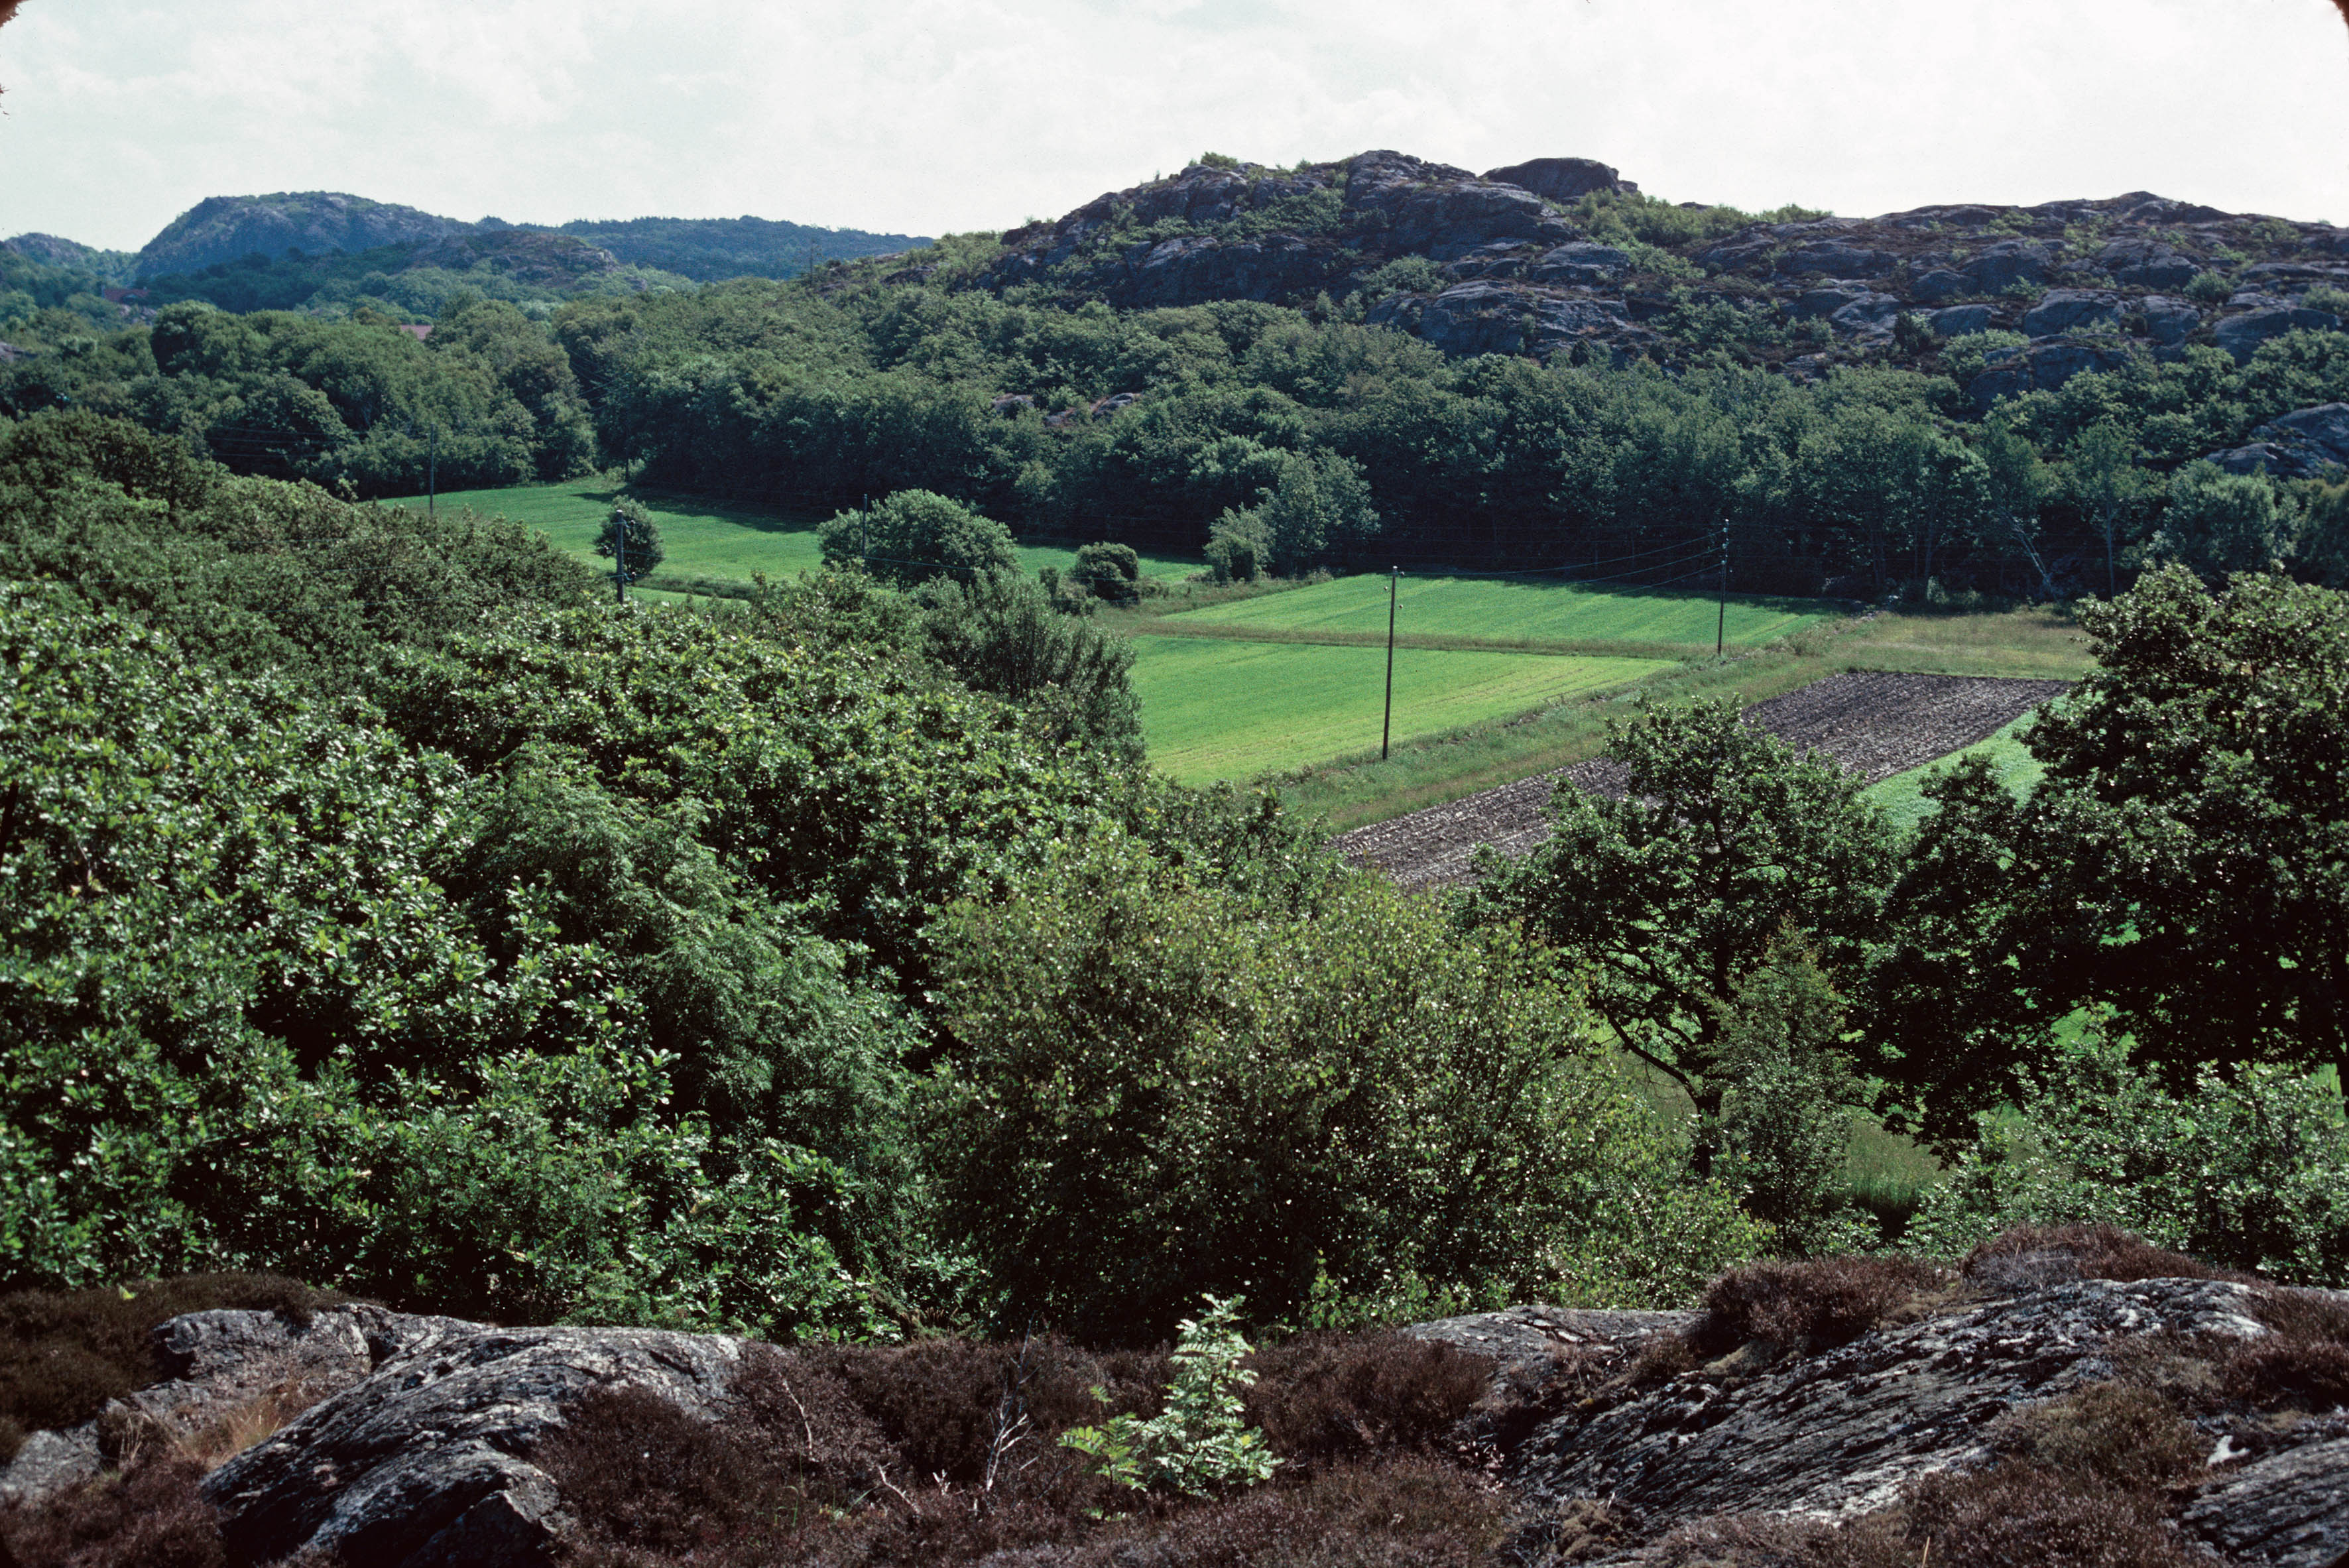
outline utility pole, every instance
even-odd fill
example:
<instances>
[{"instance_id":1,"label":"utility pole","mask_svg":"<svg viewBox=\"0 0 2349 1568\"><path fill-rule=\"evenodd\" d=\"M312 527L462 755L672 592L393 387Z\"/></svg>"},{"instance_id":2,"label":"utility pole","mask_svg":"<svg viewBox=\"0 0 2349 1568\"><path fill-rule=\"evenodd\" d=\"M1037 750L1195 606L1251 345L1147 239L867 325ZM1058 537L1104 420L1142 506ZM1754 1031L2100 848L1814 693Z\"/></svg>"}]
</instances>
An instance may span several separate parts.
<instances>
[{"instance_id":1,"label":"utility pole","mask_svg":"<svg viewBox=\"0 0 2349 1568\"><path fill-rule=\"evenodd\" d=\"M1728 585L1728 533L1724 519L1722 524L1720 594L1717 622L1716 656L1720 657L1724 653L1726 593Z\"/></svg>"},{"instance_id":2,"label":"utility pole","mask_svg":"<svg viewBox=\"0 0 2349 1568\"><path fill-rule=\"evenodd\" d=\"M1382 721L1381 760L1387 759L1391 737L1392 684L1397 592L1399 587L1400 569L1399 565L1391 571L1390 623L1387 653L1384 715Z\"/></svg>"}]
</instances>

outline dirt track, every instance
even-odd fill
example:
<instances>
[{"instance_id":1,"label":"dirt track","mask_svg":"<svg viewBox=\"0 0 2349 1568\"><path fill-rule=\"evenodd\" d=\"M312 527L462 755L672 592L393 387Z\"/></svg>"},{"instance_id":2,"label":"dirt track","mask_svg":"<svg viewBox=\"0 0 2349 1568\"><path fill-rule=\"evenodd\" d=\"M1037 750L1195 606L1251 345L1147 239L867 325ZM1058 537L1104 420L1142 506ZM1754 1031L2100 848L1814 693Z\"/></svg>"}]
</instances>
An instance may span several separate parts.
<instances>
[{"instance_id":1,"label":"dirt track","mask_svg":"<svg viewBox=\"0 0 2349 1568\"><path fill-rule=\"evenodd\" d=\"M1800 747L1820 750L1870 784L1977 743L2041 702L2069 689L2064 681L1854 672L1834 676L1748 708L1745 719ZM1621 793L1625 773L1621 765L1603 757L1338 835L1329 842L1354 864L1384 871L1404 888L1432 887L1465 882L1474 849L1488 842L1508 855L1524 855L1549 835L1546 809L1558 779L1609 795Z\"/></svg>"}]
</instances>

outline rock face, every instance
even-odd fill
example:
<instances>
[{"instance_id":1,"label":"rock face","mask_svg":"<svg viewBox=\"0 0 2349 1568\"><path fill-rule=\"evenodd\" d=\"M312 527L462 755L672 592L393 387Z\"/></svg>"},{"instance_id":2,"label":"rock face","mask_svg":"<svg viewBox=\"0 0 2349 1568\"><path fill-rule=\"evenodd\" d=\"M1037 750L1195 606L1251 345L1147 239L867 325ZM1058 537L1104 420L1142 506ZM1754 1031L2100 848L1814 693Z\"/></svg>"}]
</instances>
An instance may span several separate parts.
<instances>
[{"instance_id":1,"label":"rock face","mask_svg":"<svg viewBox=\"0 0 2349 1568\"><path fill-rule=\"evenodd\" d=\"M2330 403L2288 413L2255 430L2251 444L2212 454L2212 460L2230 472L2246 473L2263 469L2277 479L2291 480L2322 477L2334 468L2349 467L2349 404Z\"/></svg>"},{"instance_id":2,"label":"rock face","mask_svg":"<svg viewBox=\"0 0 2349 1568\"><path fill-rule=\"evenodd\" d=\"M2270 1564L2276 1568L2333 1568L2349 1552L2349 1435L2296 1444L2251 1461L2223 1480L2206 1485L2183 1514L2186 1526L2235 1563Z\"/></svg>"},{"instance_id":3,"label":"rock face","mask_svg":"<svg viewBox=\"0 0 2349 1568\"><path fill-rule=\"evenodd\" d=\"M98 1418L68 1429L33 1433L11 1464L0 1468L0 1499L36 1496L93 1477L119 1455L115 1445L140 1438L141 1429L176 1438L195 1433L225 1412L277 1391L305 1401L330 1395L367 1377L378 1357L445 1325L471 1330L475 1326L357 1305L318 1311L305 1324L271 1312L226 1310L184 1315L157 1327L154 1343L167 1380L110 1403Z\"/></svg>"},{"instance_id":4,"label":"rock face","mask_svg":"<svg viewBox=\"0 0 2349 1568\"><path fill-rule=\"evenodd\" d=\"M2054 390L2081 372L2117 370L2128 362L2128 351L2116 344L2103 344L2057 337L2036 340L2023 348L1997 350L1986 357L1986 368L1972 381L1968 389L1977 405L1986 410L2001 397L2035 390Z\"/></svg>"},{"instance_id":5,"label":"rock face","mask_svg":"<svg viewBox=\"0 0 2349 1568\"><path fill-rule=\"evenodd\" d=\"M540 1561L552 1542L560 1502L552 1482L524 1457L537 1440L561 1425L564 1403L592 1387L626 1383L652 1389L692 1414L716 1416L743 1355L743 1343L725 1337L638 1330L550 1328L500 1330L443 1321L428 1324L401 1343L385 1345L370 1374L212 1473L203 1493L222 1511L224 1537L234 1563L268 1563L308 1547L381 1568L493 1568Z\"/></svg>"},{"instance_id":6,"label":"rock face","mask_svg":"<svg viewBox=\"0 0 2349 1568\"><path fill-rule=\"evenodd\" d=\"M2231 354L2238 363L2248 362L2261 343L2297 329L2337 330L2342 319L2330 312L2280 304L2266 304L2220 321L2213 333L2218 346Z\"/></svg>"}]
</instances>

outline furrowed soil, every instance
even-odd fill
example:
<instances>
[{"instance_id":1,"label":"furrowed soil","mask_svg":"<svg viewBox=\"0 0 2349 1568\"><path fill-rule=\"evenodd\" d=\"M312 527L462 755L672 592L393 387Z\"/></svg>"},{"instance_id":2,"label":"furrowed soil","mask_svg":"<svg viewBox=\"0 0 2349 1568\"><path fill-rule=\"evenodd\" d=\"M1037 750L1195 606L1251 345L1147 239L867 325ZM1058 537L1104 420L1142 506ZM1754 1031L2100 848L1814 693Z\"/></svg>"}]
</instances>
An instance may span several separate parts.
<instances>
[{"instance_id":1,"label":"furrowed soil","mask_svg":"<svg viewBox=\"0 0 2349 1568\"><path fill-rule=\"evenodd\" d=\"M1806 750L1821 751L1871 785L1980 742L2070 686L2064 681L1857 672L1832 676L1747 708L1746 720ZM1550 835L1546 809L1559 781L1614 797L1623 792L1626 776L1622 764L1600 757L1338 835L1329 842L1353 864L1381 871L1407 889L1455 885L1470 880L1470 859L1478 845L1490 844L1510 856L1526 854Z\"/></svg>"}]
</instances>

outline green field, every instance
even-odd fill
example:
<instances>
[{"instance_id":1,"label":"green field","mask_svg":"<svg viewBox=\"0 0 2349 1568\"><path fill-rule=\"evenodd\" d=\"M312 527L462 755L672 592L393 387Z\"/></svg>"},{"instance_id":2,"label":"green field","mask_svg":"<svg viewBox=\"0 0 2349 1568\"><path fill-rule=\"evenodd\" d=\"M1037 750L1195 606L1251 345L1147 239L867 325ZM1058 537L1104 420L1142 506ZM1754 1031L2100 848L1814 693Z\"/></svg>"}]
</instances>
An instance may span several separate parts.
<instances>
[{"instance_id":1,"label":"green field","mask_svg":"<svg viewBox=\"0 0 2349 1568\"><path fill-rule=\"evenodd\" d=\"M756 573L781 583L821 565L816 517L649 493L636 495L658 526L665 559L655 583L688 579L750 586ZM504 517L544 531L560 549L601 568L593 548L614 502L631 493L623 486L601 477L558 483L443 493L437 503ZM1076 559L1073 546L1033 545L1017 549L1023 570L1032 573L1048 565L1066 570ZM1147 555L1141 558L1143 573L1173 581L1200 569L1196 560Z\"/></svg>"},{"instance_id":2,"label":"green field","mask_svg":"<svg viewBox=\"0 0 2349 1568\"><path fill-rule=\"evenodd\" d=\"M2024 747L2019 738L2034 715L2025 714L1976 745L1909 771L1892 776L1869 787L1864 793L1888 814L1904 833L1912 832L1935 806L1921 794L1923 784L1930 778L1948 769L1964 756L1987 754L1998 778L2010 792L2019 797L2036 786L2045 769Z\"/></svg>"},{"instance_id":3,"label":"green field","mask_svg":"<svg viewBox=\"0 0 2349 1568\"><path fill-rule=\"evenodd\" d=\"M1383 650L1319 645L1229 641L1144 635L1135 637L1134 686L1141 697L1148 753L1156 768L1186 783L1241 779L1378 750L1385 671ZM1565 697L1630 683L1663 666L1647 659L1413 651L1396 659L1393 736L1398 745L1407 739L1523 712Z\"/></svg>"},{"instance_id":4,"label":"green field","mask_svg":"<svg viewBox=\"0 0 2349 1568\"><path fill-rule=\"evenodd\" d=\"M1395 626L1399 638L1530 645L1633 645L1642 649L1713 650L1720 602L1707 594L1640 590L1609 590L1563 583L1404 574L1396 595ZM1384 575L1366 574L1183 613L1153 628L1178 634L1194 627L1384 639L1389 624L1389 581ZM1756 646L1837 617L1840 608L1816 601L1733 595L1726 607L1726 642L1738 649Z\"/></svg>"}]
</instances>

